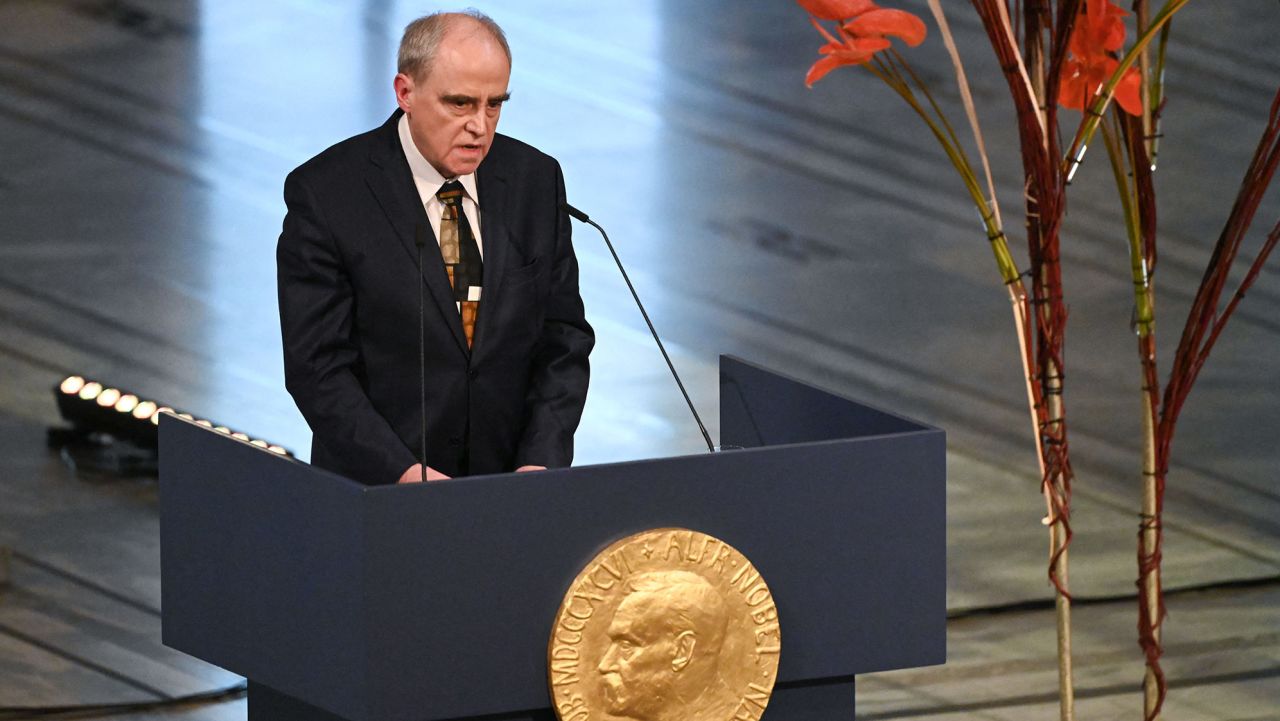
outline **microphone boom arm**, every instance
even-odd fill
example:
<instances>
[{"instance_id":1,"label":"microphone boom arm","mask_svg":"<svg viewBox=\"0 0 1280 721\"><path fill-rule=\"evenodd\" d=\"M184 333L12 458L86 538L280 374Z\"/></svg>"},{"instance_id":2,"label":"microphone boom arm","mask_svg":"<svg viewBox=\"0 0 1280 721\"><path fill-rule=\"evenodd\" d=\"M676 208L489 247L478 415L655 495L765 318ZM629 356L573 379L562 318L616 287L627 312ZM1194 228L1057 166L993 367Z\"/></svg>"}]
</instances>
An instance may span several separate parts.
<instances>
[{"instance_id":1,"label":"microphone boom arm","mask_svg":"<svg viewBox=\"0 0 1280 721\"><path fill-rule=\"evenodd\" d=\"M561 204L562 209L575 219L595 227L602 236L655 341L676 383L700 430L709 452L714 453L715 447L679 376L642 303L615 249L603 227L591 220L587 214L566 203Z\"/></svg>"}]
</instances>

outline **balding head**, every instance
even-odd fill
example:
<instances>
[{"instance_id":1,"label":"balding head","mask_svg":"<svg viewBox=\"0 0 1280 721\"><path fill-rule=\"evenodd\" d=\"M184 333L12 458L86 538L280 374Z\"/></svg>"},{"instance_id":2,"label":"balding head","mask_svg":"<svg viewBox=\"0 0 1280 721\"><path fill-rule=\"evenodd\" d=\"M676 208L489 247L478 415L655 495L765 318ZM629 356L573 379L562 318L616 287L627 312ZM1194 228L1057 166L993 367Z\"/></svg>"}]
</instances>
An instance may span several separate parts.
<instances>
[{"instance_id":1,"label":"balding head","mask_svg":"<svg viewBox=\"0 0 1280 721\"><path fill-rule=\"evenodd\" d=\"M492 18L473 8L459 12L438 12L416 19L406 26L398 52L398 71L417 80L425 79L429 73L433 62L446 35L457 32L478 32L488 34L501 48L510 66L512 55L503 30Z\"/></svg>"}]
</instances>

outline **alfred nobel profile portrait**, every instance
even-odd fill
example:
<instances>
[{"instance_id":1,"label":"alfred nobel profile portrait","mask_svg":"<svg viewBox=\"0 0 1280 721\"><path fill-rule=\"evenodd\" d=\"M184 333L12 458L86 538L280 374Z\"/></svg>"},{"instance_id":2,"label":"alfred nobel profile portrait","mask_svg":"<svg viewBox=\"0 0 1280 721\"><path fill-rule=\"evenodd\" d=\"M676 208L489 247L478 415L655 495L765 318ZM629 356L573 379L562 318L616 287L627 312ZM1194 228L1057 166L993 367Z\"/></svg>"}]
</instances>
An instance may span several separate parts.
<instances>
[{"instance_id":1,"label":"alfred nobel profile portrait","mask_svg":"<svg viewBox=\"0 0 1280 721\"><path fill-rule=\"evenodd\" d=\"M728 622L727 602L713 585L695 573L684 571L642 573L626 583L625 593L606 632L611 642L599 665L605 707L612 716L640 721L728 721L738 700L721 677L719 665Z\"/></svg>"}]
</instances>

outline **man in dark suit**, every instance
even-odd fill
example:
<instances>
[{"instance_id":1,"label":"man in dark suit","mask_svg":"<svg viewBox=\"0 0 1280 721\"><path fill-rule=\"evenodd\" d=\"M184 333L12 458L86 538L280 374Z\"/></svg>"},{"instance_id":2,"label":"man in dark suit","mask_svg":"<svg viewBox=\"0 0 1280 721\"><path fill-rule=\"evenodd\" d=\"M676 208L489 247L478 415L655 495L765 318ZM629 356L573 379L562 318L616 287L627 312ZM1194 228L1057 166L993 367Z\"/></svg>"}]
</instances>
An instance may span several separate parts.
<instances>
[{"instance_id":1,"label":"man in dark suit","mask_svg":"<svg viewBox=\"0 0 1280 721\"><path fill-rule=\"evenodd\" d=\"M287 387L313 432L312 463L367 483L415 482L424 475L429 479L566 466L572 461L573 438L586 397L593 332L584 317L568 217L560 209L566 195L558 162L528 145L494 132L503 104L509 97L510 52L500 28L480 12L435 14L406 27L394 87L399 108L383 126L335 145L293 171L285 181L286 216L277 251L279 297ZM425 459L420 452L419 282L427 286L423 320L425 367Z\"/></svg>"}]
</instances>

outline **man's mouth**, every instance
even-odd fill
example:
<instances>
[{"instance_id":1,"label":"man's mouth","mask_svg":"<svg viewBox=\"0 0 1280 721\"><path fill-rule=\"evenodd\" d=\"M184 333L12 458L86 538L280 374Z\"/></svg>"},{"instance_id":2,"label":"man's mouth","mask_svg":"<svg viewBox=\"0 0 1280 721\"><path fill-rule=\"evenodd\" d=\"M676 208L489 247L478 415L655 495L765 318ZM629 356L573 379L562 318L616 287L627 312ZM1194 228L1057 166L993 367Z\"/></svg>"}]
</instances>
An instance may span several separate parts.
<instances>
[{"instance_id":1,"label":"man's mouth","mask_svg":"<svg viewBox=\"0 0 1280 721\"><path fill-rule=\"evenodd\" d=\"M619 702L620 692L619 684L613 679L605 676L605 682L602 690L606 701L610 704L615 705Z\"/></svg>"}]
</instances>

